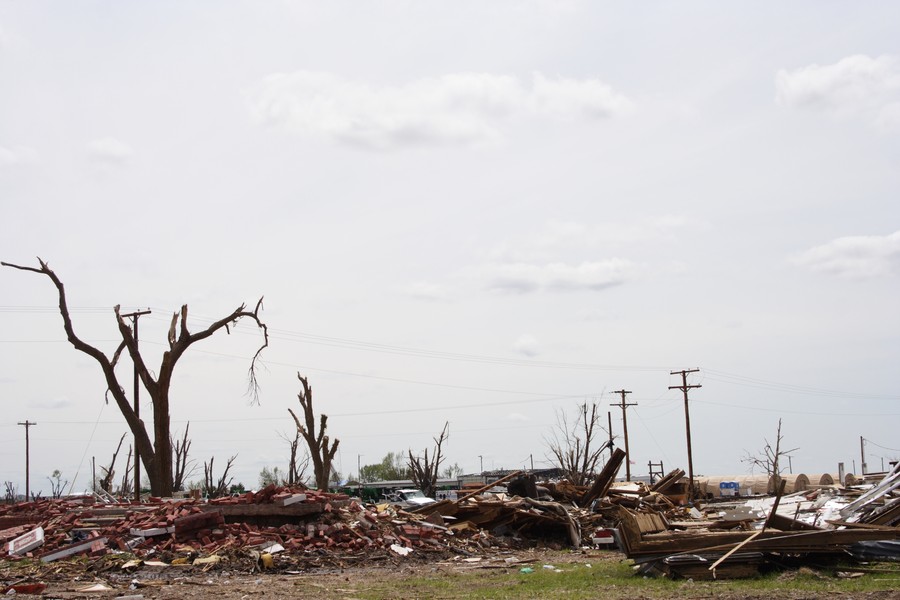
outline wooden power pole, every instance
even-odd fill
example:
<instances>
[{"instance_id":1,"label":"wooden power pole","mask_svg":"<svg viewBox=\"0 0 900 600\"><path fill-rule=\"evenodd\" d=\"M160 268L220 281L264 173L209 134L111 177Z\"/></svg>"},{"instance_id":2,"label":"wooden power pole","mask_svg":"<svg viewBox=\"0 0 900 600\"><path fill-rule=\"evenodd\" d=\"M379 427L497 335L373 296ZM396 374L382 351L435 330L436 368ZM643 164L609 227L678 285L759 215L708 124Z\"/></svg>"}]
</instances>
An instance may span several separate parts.
<instances>
[{"instance_id":1,"label":"wooden power pole","mask_svg":"<svg viewBox=\"0 0 900 600\"><path fill-rule=\"evenodd\" d=\"M699 384L687 385L687 374L692 373L699 372L699 369L690 369L670 372L671 375L681 374L682 380L682 386L669 386L669 389L679 389L683 392L685 416L686 431L688 466L689 488L689 498L693 501L694 493L694 481L692 457L692 447L689 408L689 404L688 389L703 387Z\"/></svg>"},{"instance_id":2,"label":"wooden power pole","mask_svg":"<svg viewBox=\"0 0 900 600\"><path fill-rule=\"evenodd\" d=\"M625 448L626 481L630 481L630 461L629 442L627 424L627 407L638 405L635 403L626 403L626 395L631 393L631 391L621 390L611 392L613 393L621 395L621 402L617 404L612 404L609 406L616 406L621 408L623 419L623 429Z\"/></svg>"},{"instance_id":3,"label":"wooden power pole","mask_svg":"<svg viewBox=\"0 0 900 600\"><path fill-rule=\"evenodd\" d=\"M135 437L134 448L134 501L139 504L141 500L140 465L140 457L136 438ZM139 419L140 413L139 396L140 382L137 361L133 359L134 365L134 396L133 400L135 416ZM131 318L133 322L133 328L135 344L137 347L138 341L138 318L143 315L150 314L150 309L143 311L138 311L120 315L124 318Z\"/></svg>"},{"instance_id":4,"label":"wooden power pole","mask_svg":"<svg viewBox=\"0 0 900 600\"><path fill-rule=\"evenodd\" d=\"M27 420L24 422L19 422L18 425L25 427L26 439L26 483L25 498L26 502L31 501L30 490L30 445L29 430L31 426L35 426L38 424Z\"/></svg>"}]
</instances>

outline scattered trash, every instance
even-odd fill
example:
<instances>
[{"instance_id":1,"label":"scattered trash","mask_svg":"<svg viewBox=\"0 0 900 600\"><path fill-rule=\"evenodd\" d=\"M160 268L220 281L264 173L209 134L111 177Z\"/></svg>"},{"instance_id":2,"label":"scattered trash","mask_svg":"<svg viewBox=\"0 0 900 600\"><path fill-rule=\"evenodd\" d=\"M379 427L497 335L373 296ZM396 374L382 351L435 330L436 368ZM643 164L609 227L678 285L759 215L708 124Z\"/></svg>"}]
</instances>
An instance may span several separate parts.
<instances>
[{"instance_id":1,"label":"scattered trash","mask_svg":"<svg viewBox=\"0 0 900 600\"><path fill-rule=\"evenodd\" d=\"M389 547L392 551L401 556L406 556L411 553L414 549L401 546L397 544L393 544Z\"/></svg>"}]
</instances>

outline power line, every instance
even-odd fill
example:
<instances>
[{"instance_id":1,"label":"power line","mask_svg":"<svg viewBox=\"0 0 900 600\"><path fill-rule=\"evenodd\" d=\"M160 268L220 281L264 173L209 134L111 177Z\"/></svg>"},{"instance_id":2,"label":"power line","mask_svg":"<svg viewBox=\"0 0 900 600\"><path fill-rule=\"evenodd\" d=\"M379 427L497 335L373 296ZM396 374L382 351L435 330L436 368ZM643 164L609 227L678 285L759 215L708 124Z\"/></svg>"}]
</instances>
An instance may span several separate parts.
<instances>
[{"instance_id":1,"label":"power line","mask_svg":"<svg viewBox=\"0 0 900 600\"><path fill-rule=\"evenodd\" d=\"M270 337L282 340L355 350L424 358L532 368L548 368L597 371L642 371L646 372L665 371L663 367L646 366L610 365L555 361L540 361L417 348L301 332L283 329L269 329ZM704 378L726 384L821 397L875 400L900 400L900 395L838 391L766 380L704 367ZM58 307L48 306L0 306L0 312L45 313L58 313ZM71 313L111 313L111 307L70 307ZM0 340L0 343L67 343L65 339L55 340ZM190 315L193 321L213 323L215 319L199 315ZM155 321L168 322L168 318L154 315L148 318ZM159 313L168 314L171 310L150 307ZM236 328L238 334L249 335L255 334ZM97 342L116 342L119 340L93 340Z\"/></svg>"},{"instance_id":2,"label":"power line","mask_svg":"<svg viewBox=\"0 0 900 600\"><path fill-rule=\"evenodd\" d=\"M453 410L494 406L519 405L525 403L548 402L586 397L582 394L578 395L570 395L554 396L531 399L524 399L496 402L482 402L458 405L443 405L437 406L347 413L331 413L328 417L354 417L412 413ZM207 423L256 422L275 421L282 422L286 419L282 417L252 417L248 418L189 419L173 419L171 423L184 423L188 422ZM93 421L42 421L46 424L91 424ZM120 421L100 421L96 423L109 424L121 424Z\"/></svg>"},{"instance_id":3,"label":"power line","mask_svg":"<svg viewBox=\"0 0 900 600\"><path fill-rule=\"evenodd\" d=\"M900 452L900 449L897 449L885 447L878 444L866 438L865 440L867 444L870 444L884 450L888 450L894 452Z\"/></svg>"},{"instance_id":4,"label":"power line","mask_svg":"<svg viewBox=\"0 0 900 600\"><path fill-rule=\"evenodd\" d=\"M711 405L762 412L771 412L789 414L820 416L855 417L875 417L900 416L900 413L828 413L817 410L802 411L780 408L766 408L755 406L750 406L720 402L705 400L695 400L693 402Z\"/></svg>"},{"instance_id":5,"label":"power line","mask_svg":"<svg viewBox=\"0 0 900 600\"><path fill-rule=\"evenodd\" d=\"M776 382L704 368L705 378L722 383L734 385L806 395L823 396L837 398L858 399L891 400L900 399L900 395L862 393L838 391Z\"/></svg>"}]
</instances>

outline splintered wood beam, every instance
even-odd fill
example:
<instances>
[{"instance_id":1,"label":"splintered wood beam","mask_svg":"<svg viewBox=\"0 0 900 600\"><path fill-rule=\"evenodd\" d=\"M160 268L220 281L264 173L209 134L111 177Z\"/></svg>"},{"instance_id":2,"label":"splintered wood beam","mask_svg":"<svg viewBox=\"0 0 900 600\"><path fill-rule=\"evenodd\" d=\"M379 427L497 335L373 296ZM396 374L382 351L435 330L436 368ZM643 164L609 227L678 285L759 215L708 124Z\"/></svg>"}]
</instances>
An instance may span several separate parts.
<instances>
[{"instance_id":1,"label":"splintered wood beam","mask_svg":"<svg viewBox=\"0 0 900 600\"><path fill-rule=\"evenodd\" d=\"M592 487L580 498L579 505L582 507L589 507L593 501L605 495L619 470L626 454L623 450L617 448L596 479Z\"/></svg>"}]
</instances>

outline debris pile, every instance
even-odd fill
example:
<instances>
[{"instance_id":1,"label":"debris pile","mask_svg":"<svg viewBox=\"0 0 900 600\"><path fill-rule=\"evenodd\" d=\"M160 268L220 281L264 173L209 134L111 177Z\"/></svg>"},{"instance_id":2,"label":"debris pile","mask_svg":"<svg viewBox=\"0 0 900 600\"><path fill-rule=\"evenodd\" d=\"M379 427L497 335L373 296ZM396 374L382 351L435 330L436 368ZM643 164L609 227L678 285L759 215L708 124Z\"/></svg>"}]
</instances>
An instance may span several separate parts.
<instances>
[{"instance_id":1,"label":"debris pile","mask_svg":"<svg viewBox=\"0 0 900 600\"><path fill-rule=\"evenodd\" d=\"M297 569L417 557L421 559L472 555L493 549L533 545L581 547L615 542L641 573L698 578L746 577L772 565L800 564L825 557L900 558L900 467L896 467L878 483L861 488L817 488L784 495L785 481L776 496L728 499L691 504L683 470L674 470L652 485L613 483L625 453L618 449L590 486L575 486L567 482L535 482L533 475L516 472L452 501L447 499L410 510L388 503L367 505L345 494L271 485L259 491L210 501L154 499L140 504L96 503L92 497L45 500L0 507L0 542L8 546L7 557L33 557L46 564L70 556L123 556L124 566L186 564L211 569L227 556L251 559L254 569ZM501 483L517 495L485 493Z\"/></svg>"},{"instance_id":2,"label":"debris pile","mask_svg":"<svg viewBox=\"0 0 900 600\"><path fill-rule=\"evenodd\" d=\"M619 544L624 553L635 562L640 573L693 578L716 578L749 576L771 565L801 565L833 558L900 560L900 464L878 484L865 491L842 489L839 495L818 489L782 496L786 482L781 484L781 493L775 496L734 502L708 504L703 512L692 507L690 518L684 519L684 511L631 510L621 505L611 508L617 522Z\"/></svg>"}]
</instances>

